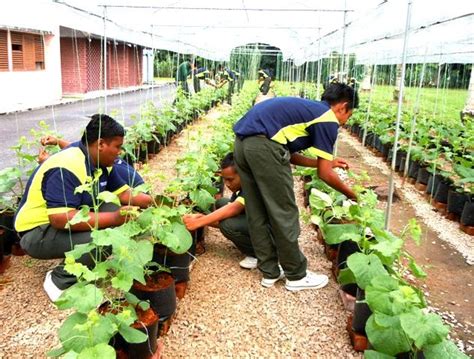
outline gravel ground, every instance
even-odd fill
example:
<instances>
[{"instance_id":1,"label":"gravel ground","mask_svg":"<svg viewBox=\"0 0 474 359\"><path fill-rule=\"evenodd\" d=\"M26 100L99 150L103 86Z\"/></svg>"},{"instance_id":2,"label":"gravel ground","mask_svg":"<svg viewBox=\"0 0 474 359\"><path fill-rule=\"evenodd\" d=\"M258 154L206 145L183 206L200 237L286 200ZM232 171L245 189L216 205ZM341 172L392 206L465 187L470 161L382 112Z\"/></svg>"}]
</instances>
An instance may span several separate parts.
<instances>
[{"instance_id":1,"label":"gravel ground","mask_svg":"<svg viewBox=\"0 0 474 359\"><path fill-rule=\"evenodd\" d=\"M405 201L412 205L415 210L417 216L432 230L437 233L438 237L462 254L468 264L474 264L474 244L473 237L461 231L458 223L447 219L438 213L433 211L433 206L425 200L418 190L411 184L402 185L402 179L396 174L394 178L395 186L399 194L401 193ZM383 174L389 175L390 171L387 165L380 157L376 157L366 148L361 145L359 141L350 136L346 131L340 131L339 139L344 142L357 149L364 161L369 165L380 169Z\"/></svg>"},{"instance_id":2,"label":"gravel ground","mask_svg":"<svg viewBox=\"0 0 474 359\"><path fill-rule=\"evenodd\" d=\"M271 289L262 288L259 283L261 276L257 270L241 270L237 262L243 257L216 229L210 229L206 238L206 253L199 257L193 268L190 285L186 297L179 303L176 318L169 333L164 339L164 358L231 357L264 357L359 358L363 356L353 351L345 328L347 316L338 297L337 286L332 277L328 286L319 290L290 293L279 282ZM56 265L57 261L40 261L25 257L12 257L12 265L0 279L0 358L46 358L45 352L59 344L55 334L68 313L57 309L48 300L42 289L45 272ZM154 189L158 194L167 185L167 179L175 177L174 165L177 158L192 146L192 137L212 134L207 129L219 115L219 111L213 111L205 119L197 122L188 128L144 168L144 177L153 184ZM311 227L302 223L300 242L303 251L308 258L309 269L330 275L330 262L325 259L322 248L315 240L315 233ZM295 190L302 209L301 182L295 182Z\"/></svg>"}]
</instances>

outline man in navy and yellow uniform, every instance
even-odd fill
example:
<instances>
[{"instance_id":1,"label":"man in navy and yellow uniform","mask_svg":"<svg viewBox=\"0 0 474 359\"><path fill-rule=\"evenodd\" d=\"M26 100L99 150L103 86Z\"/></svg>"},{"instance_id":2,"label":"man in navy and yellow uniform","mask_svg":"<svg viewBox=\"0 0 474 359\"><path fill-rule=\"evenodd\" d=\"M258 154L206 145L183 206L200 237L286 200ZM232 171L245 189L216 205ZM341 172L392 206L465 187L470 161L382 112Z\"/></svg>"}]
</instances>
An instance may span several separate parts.
<instances>
[{"instance_id":1,"label":"man in navy and yellow uniform","mask_svg":"<svg viewBox=\"0 0 474 359\"><path fill-rule=\"evenodd\" d=\"M94 115L87 126L78 147L72 146L51 156L39 166L31 176L27 184L26 189L15 218L15 228L21 237L20 245L30 256L40 259L64 258L65 252L72 250L75 245L91 242L91 227L104 228L122 225L127 219L121 212L121 208L112 204L105 204L97 215L93 212L90 213L88 222L83 222L65 227L83 205L93 206L93 198L86 192L76 193L76 188L87 183L94 177L100 174L95 193L95 202L100 192L109 191L117 194L122 204L138 206L144 208L150 205L152 201L151 197L143 193L133 196L128 185L113 168L114 162L121 151L125 132L122 126L107 115ZM76 282L75 277L64 270L62 264L47 273L43 287L51 300L55 301L64 290ZM90 254L86 254L77 261L88 266L93 266L93 260Z\"/></svg>"},{"instance_id":2,"label":"man in navy and yellow uniform","mask_svg":"<svg viewBox=\"0 0 474 359\"><path fill-rule=\"evenodd\" d=\"M218 67L218 72L220 80L218 84L217 83L217 88L219 88L223 86L227 83L228 83L228 87L227 100L228 104L232 104L232 96L234 92L235 84L237 81L237 77L234 71L227 67L222 67L224 66L220 65Z\"/></svg>"},{"instance_id":3,"label":"man in navy and yellow uniform","mask_svg":"<svg viewBox=\"0 0 474 359\"><path fill-rule=\"evenodd\" d=\"M291 291L324 287L328 281L327 276L307 271L307 260L299 248L298 239L300 232L298 209L296 205L290 163L303 166L318 168L318 176L329 185L350 198L355 198L354 192L340 180L332 167L348 167L345 161L333 158L333 149L338 133L338 127L346 122L358 104L358 98L352 87L344 84L329 85L320 102L298 98L286 97L270 99L256 105L234 125L235 141L234 154L246 200L246 212L249 225L250 236L258 261L258 267L263 275L262 286L269 287L286 276L286 288ZM306 149L316 158L307 157L297 153ZM284 270L279 269L278 262Z\"/></svg>"},{"instance_id":4,"label":"man in navy and yellow uniform","mask_svg":"<svg viewBox=\"0 0 474 359\"><path fill-rule=\"evenodd\" d=\"M235 167L233 153L228 153L221 162L221 176L226 186L232 193L231 198L222 198L216 201L216 210L208 215L201 214L187 215L183 216L183 220L188 230L192 231L206 226L218 227L223 235L232 242L246 257L239 263L242 268L249 269L253 269L257 267L257 262L250 238L247 219L245 213L245 199L241 187L240 177Z\"/></svg>"},{"instance_id":5,"label":"man in navy and yellow uniform","mask_svg":"<svg viewBox=\"0 0 474 359\"><path fill-rule=\"evenodd\" d=\"M201 89L200 82L202 80L206 81L207 80L209 76L209 72L206 67L199 67L199 65L196 65L196 67L193 72L193 82L194 92L196 93L200 92Z\"/></svg>"},{"instance_id":6,"label":"man in navy and yellow uniform","mask_svg":"<svg viewBox=\"0 0 474 359\"><path fill-rule=\"evenodd\" d=\"M269 70L265 70L261 68L260 68L258 72L258 79L259 89L263 95L267 95L270 89L272 78Z\"/></svg>"}]
</instances>

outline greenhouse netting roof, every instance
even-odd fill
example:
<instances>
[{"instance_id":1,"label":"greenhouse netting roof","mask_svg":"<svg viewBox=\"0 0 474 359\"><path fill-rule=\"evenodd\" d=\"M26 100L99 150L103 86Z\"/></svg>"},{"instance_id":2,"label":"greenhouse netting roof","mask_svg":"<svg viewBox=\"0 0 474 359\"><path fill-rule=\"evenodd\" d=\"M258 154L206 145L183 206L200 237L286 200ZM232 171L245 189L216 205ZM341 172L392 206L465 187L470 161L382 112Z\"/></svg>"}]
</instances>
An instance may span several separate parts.
<instances>
[{"instance_id":1,"label":"greenhouse netting roof","mask_svg":"<svg viewBox=\"0 0 474 359\"><path fill-rule=\"evenodd\" d=\"M27 22L29 12L30 19L46 30L52 23L81 31L101 35L106 34L108 38L132 42L149 47L193 54L216 60L228 60L233 48L251 43L266 43L281 49L284 59L293 59L297 65L329 56L333 52L356 53L356 62L368 64L389 64L400 63L407 17L408 1L394 0L334 0L330 2L301 0L292 2L280 0L253 1L237 0L220 1L214 0L193 1L189 0L157 0L139 1L88 0L28 1L24 0L7 5L7 11L0 14L0 25L20 21ZM411 0L409 34L407 45L407 62L445 62L474 63L474 2L470 0L441 1L437 0ZM15 15L14 7L22 6L22 16ZM38 11L46 14L38 19ZM25 7L25 2L32 6Z\"/></svg>"}]
</instances>

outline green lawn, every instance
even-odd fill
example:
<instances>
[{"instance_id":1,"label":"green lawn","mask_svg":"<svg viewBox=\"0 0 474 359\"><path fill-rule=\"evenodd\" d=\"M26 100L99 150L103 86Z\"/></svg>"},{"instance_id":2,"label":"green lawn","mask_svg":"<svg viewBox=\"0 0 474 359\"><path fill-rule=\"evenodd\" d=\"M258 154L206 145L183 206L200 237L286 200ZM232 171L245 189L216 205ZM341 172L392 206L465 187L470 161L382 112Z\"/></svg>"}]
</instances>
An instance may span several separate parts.
<instances>
[{"instance_id":1,"label":"green lawn","mask_svg":"<svg viewBox=\"0 0 474 359\"><path fill-rule=\"evenodd\" d=\"M425 113L429 116L441 120L448 118L458 120L460 112L464 107L468 94L467 90L442 89L430 88L422 88L420 95L420 111ZM393 94L394 86L375 86L371 93L360 93L361 99L367 99L372 95L372 103L383 104L391 104L396 110L397 102L393 101ZM410 87L405 87L405 96L404 109L409 111L414 109L415 105L418 88Z\"/></svg>"}]
</instances>

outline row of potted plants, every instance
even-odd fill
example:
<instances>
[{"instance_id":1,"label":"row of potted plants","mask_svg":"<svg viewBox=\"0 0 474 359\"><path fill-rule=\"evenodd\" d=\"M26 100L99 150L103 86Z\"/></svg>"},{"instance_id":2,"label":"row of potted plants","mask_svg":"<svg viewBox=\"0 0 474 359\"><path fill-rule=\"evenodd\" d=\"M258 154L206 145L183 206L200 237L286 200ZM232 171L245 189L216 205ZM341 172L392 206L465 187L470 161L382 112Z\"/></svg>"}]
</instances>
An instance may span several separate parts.
<instances>
[{"instance_id":1,"label":"row of potted plants","mask_svg":"<svg viewBox=\"0 0 474 359\"><path fill-rule=\"evenodd\" d=\"M157 337L165 333L176 308L176 286L189 280L189 263L197 235L188 232L182 222L182 215L196 208L207 212L213 201L212 196L216 191L212 182L216 175L218 158L229 148L220 144L221 138L212 138L219 146L201 147L202 152L189 152L178 163L179 176L168 188L165 196L155 196L155 205L143 211L133 210L128 213L130 220L122 226L103 230L92 228L92 242L85 245L78 245L66 255L65 269L78 277L78 283L64 292L56 303L60 309L73 309L72 313L66 320L59 330L60 348L50 352L50 356L59 356L85 358L91 357L112 358L118 354L131 358L149 358L157 353ZM97 211L102 202L118 203L115 195L104 191L92 208L85 208L72 219L71 223L77 223L85 220L85 215L91 210ZM89 269L76 261L87 252L94 256L97 265ZM92 191L96 177L89 185L76 189L80 191ZM151 185L138 186L134 191L150 190Z\"/></svg>"},{"instance_id":2,"label":"row of potted plants","mask_svg":"<svg viewBox=\"0 0 474 359\"><path fill-rule=\"evenodd\" d=\"M424 192L441 214L445 214L449 219L460 221L462 230L470 234L474 234L473 228L474 224L474 169L470 160L463 157L457 157L457 163L453 164L436 156L433 160L411 157L407 163L407 152L402 149L397 154L395 168L402 176L406 174L408 183L415 184L416 188ZM392 158L392 146L390 142L383 143L381 137L373 132L367 132L365 138L365 145L370 148L379 156L385 159L390 165ZM362 141L364 136L364 129L359 124L352 124L349 128L352 135Z\"/></svg>"},{"instance_id":3,"label":"row of potted plants","mask_svg":"<svg viewBox=\"0 0 474 359\"><path fill-rule=\"evenodd\" d=\"M410 147L410 135L412 127L412 117L416 115L407 109L402 115L401 128L395 169L406 175L408 182L417 183L417 188L423 191L432 198L435 205L442 213L447 213L449 218L460 221L463 229L470 233L474 233L470 227L474 226L474 205L473 201L474 189L474 125L472 121L463 122L458 119L445 119L441 122L426 114L422 113L416 114L417 120L413 133L412 143ZM395 128L394 117L395 119L394 107L387 104L373 103L369 105L367 101L362 101L360 107L349 121L351 133L391 163Z\"/></svg>"},{"instance_id":4,"label":"row of potted plants","mask_svg":"<svg viewBox=\"0 0 474 359\"><path fill-rule=\"evenodd\" d=\"M365 358L467 358L448 338L449 329L437 314L429 312L423 293L409 278L424 278L427 274L415 261L412 255L404 249L404 242L409 239L419 244L421 229L413 218L398 236L384 229L384 216L382 211L377 208L377 195L362 185L367 178L352 175L358 184L354 186L357 196L357 202L347 200L344 196L333 190L309 172L300 169L297 174L304 175L307 182L305 186L309 200L312 221L317 227L320 239L325 246L327 255L333 262L333 269L345 298L355 297L353 312L348 327L357 350L364 350ZM369 344L357 341L357 335L366 335Z\"/></svg>"}]
</instances>

